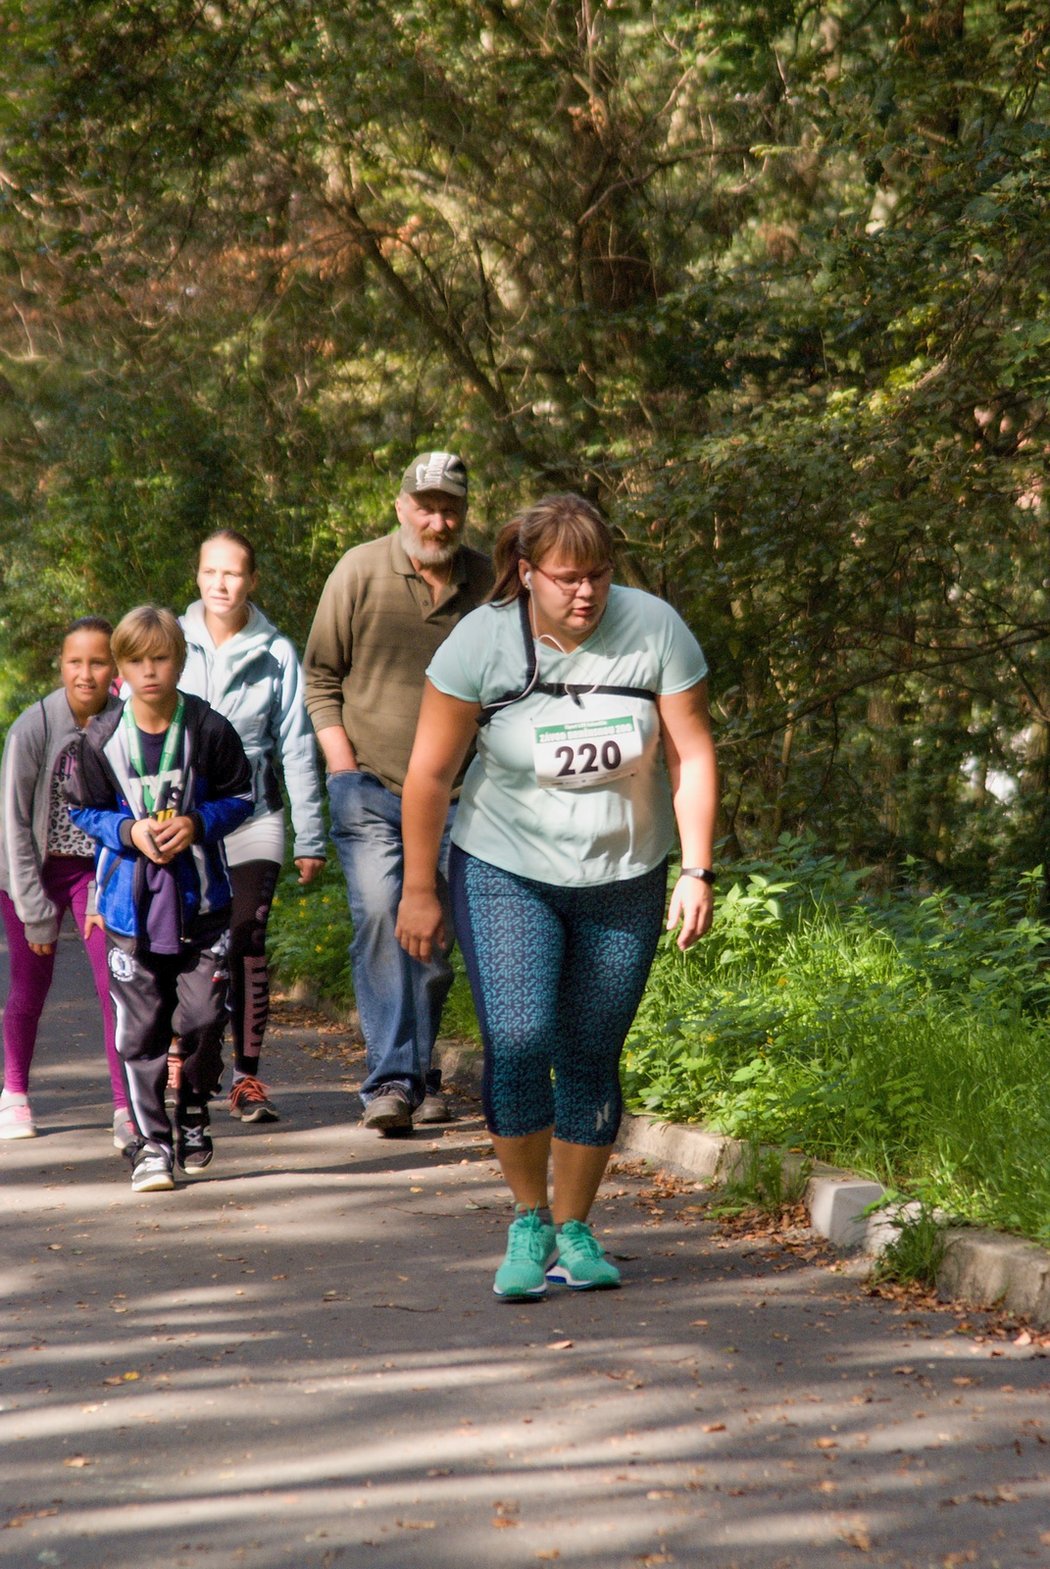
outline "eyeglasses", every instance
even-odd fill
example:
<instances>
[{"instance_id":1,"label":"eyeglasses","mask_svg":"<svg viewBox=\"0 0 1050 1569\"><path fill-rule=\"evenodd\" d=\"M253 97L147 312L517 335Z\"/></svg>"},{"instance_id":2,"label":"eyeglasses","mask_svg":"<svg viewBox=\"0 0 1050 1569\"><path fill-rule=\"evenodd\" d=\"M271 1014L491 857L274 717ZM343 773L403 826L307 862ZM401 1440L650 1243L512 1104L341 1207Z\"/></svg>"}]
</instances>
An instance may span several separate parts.
<instances>
[{"instance_id":1,"label":"eyeglasses","mask_svg":"<svg viewBox=\"0 0 1050 1569\"><path fill-rule=\"evenodd\" d=\"M556 576L535 565L533 569L545 577L561 591L568 596L575 594L585 583L597 590L610 581L613 571L613 566L609 564L601 569L585 574L567 576L561 575Z\"/></svg>"}]
</instances>

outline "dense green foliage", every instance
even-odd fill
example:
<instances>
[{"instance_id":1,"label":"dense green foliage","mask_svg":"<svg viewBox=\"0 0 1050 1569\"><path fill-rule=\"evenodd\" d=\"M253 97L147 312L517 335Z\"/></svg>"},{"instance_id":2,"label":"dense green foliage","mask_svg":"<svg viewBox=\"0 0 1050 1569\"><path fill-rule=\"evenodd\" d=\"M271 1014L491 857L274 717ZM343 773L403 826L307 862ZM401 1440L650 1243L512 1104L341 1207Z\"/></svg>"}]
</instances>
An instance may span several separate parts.
<instances>
[{"instance_id":1,"label":"dense green foliage","mask_svg":"<svg viewBox=\"0 0 1050 1569\"><path fill-rule=\"evenodd\" d=\"M601 500L624 539L622 574L669 596L697 628L708 652L726 781L724 835L731 853L757 853L800 825L857 860L920 860L978 885L990 866L1050 861L1050 656L1047 651L1046 497L1050 148L1050 20L1037 0L842 0L837 4L610 0L410 0L367 7L235 0L37 0L0 6L0 270L0 709L6 718L46 683L58 627L75 611L119 612L145 597L185 603L195 540L217 524L247 527L261 548L264 608L301 640L325 574L345 546L388 527L391 483L411 451L432 442L464 450L476 475L473 516L483 534L538 490L571 483Z\"/></svg>"},{"instance_id":2,"label":"dense green foliage","mask_svg":"<svg viewBox=\"0 0 1050 1569\"><path fill-rule=\"evenodd\" d=\"M834 858L817 856L808 842L784 838L773 859L742 866L718 906L713 932L685 957L669 941L655 964L623 1063L627 1104L675 1121L699 1121L740 1138L800 1146L808 1154L865 1172L962 1217L1050 1241L1050 1026L1047 1016L1050 927L1032 914L1039 879L1031 875L1015 890L979 900L947 892L865 892L866 879Z\"/></svg>"},{"instance_id":3,"label":"dense green foliage","mask_svg":"<svg viewBox=\"0 0 1050 1569\"><path fill-rule=\"evenodd\" d=\"M293 868L286 871L279 882L268 930L268 955L280 982L287 987L302 982L310 992L326 1002L350 1009L354 1002L348 948L351 931L347 909L345 884L337 860L329 860L319 878L303 889ZM454 981L442 1018L442 1035L460 1039L481 1040L462 959L457 948L453 953Z\"/></svg>"}]
</instances>

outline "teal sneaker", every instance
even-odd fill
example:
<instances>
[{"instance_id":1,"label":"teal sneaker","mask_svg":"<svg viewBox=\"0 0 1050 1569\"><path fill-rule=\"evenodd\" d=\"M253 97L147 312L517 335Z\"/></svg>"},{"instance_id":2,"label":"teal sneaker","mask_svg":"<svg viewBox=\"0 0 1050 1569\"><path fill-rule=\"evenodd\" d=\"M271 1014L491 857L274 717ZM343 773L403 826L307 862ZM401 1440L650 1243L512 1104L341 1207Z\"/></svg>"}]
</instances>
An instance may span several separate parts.
<instances>
[{"instance_id":1,"label":"teal sneaker","mask_svg":"<svg viewBox=\"0 0 1050 1569\"><path fill-rule=\"evenodd\" d=\"M555 1228L540 1219L538 1211L534 1209L519 1213L509 1227L505 1258L494 1277L493 1292L503 1300L540 1299L547 1293L547 1268L557 1259L558 1253Z\"/></svg>"},{"instance_id":2,"label":"teal sneaker","mask_svg":"<svg viewBox=\"0 0 1050 1569\"><path fill-rule=\"evenodd\" d=\"M572 1220L564 1223L556 1232L558 1261L547 1269L547 1280L579 1290L617 1288L621 1282L620 1271L605 1258L604 1252L587 1222Z\"/></svg>"}]
</instances>

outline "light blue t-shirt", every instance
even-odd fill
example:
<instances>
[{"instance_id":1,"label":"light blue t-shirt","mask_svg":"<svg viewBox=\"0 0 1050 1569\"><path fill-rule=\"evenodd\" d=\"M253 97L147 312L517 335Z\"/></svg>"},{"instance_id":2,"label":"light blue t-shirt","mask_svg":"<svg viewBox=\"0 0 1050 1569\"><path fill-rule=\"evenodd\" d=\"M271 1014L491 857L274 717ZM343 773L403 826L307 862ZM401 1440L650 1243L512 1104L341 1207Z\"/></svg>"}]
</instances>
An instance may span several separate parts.
<instances>
[{"instance_id":1,"label":"light blue t-shirt","mask_svg":"<svg viewBox=\"0 0 1050 1569\"><path fill-rule=\"evenodd\" d=\"M537 681L572 686L575 696L535 692L498 710L478 732L477 752L464 780L451 840L475 857L529 879L568 886L598 885L640 876L657 866L673 845L675 829L669 783L664 769L657 704L649 698L598 692L595 687L637 688L657 696L683 692L706 678L707 664L698 642L678 614L662 600L635 589L613 586L601 621L593 634L570 655L539 643ZM524 688L527 662L517 602L506 606L486 605L465 616L434 655L426 674L439 692L484 707Z\"/></svg>"}]
</instances>

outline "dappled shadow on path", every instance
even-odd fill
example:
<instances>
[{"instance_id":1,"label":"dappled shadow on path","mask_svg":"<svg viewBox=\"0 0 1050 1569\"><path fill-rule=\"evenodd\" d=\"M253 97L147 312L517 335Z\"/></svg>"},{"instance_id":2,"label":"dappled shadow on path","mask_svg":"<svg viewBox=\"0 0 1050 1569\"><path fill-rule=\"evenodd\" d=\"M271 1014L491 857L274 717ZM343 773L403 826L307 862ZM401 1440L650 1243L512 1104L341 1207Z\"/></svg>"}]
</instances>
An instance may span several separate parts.
<instances>
[{"instance_id":1,"label":"dappled shadow on path","mask_svg":"<svg viewBox=\"0 0 1050 1569\"><path fill-rule=\"evenodd\" d=\"M294 1169L238 1171L148 1201L115 1187L113 1165L84 1157L65 1163L66 1181L22 1182L21 1220L4 1216L7 1318L2 1427L12 1535L33 1560L134 1569L160 1555L170 1564L338 1564L461 1565L530 1563L555 1550L571 1564L833 1565L863 1549L874 1563L941 1563L955 1542L991 1566L996 1531L1034 1551L1045 1493L1039 1478L1046 1375L1032 1360L993 1363L934 1317L907 1322L821 1266L724 1241L693 1212L676 1219L674 1198L655 1203L637 1178L619 1179L599 1210L630 1283L621 1293L554 1297L526 1308L496 1305L488 1289L506 1221L499 1186L484 1154L459 1152L473 1134L456 1132L450 1151L356 1144L349 1164L311 1162L311 1145L332 1129L287 1130L276 1143L299 1154Z\"/></svg>"},{"instance_id":2,"label":"dappled shadow on path","mask_svg":"<svg viewBox=\"0 0 1050 1569\"><path fill-rule=\"evenodd\" d=\"M1040 1562L1047 1511L1047 1361L957 1333L951 1316L910 1312L867 1297L855 1281L806 1255L719 1234L704 1215L704 1197L622 1165L611 1175L595 1214L627 1283L620 1293L552 1295L532 1306L498 1305L490 1290L508 1215L485 1135L474 1113L446 1130L394 1141L367 1136L337 1064L304 1060L287 1038L273 1043L272 1074L285 1122L250 1131L216 1111L217 1155L205 1178L169 1194L135 1197L106 1136L106 1104L89 1098L82 1050L57 1051L40 1079L41 1140L0 1150L4 1309L1 1430L6 1506L0 1551L14 1562L98 1569L361 1566L456 1569L469 1565L708 1565L716 1569L826 1569L844 1564L1017 1566Z\"/></svg>"}]
</instances>

